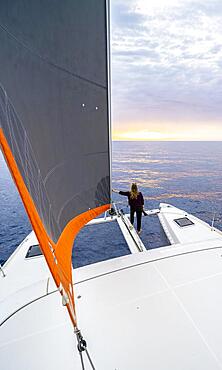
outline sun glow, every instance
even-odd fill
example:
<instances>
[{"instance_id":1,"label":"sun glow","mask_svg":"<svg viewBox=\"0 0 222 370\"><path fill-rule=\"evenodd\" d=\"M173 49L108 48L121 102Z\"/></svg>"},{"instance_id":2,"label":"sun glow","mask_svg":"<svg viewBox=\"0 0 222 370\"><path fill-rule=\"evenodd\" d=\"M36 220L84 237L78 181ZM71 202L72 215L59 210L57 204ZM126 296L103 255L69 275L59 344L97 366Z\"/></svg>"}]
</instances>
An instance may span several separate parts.
<instances>
[{"instance_id":1,"label":"sun glow","mask_svg":"<svg viewBox=\"0 0 222 370\"><path fill-rule=\"evenodd\" d=\"M188 125L186 130L181 129L181 130L174 127L174 131L157 131L142 129L137 130L121 131L122 132L114 131L113 134L113 140L126 141L202 141L206 141L210 140L215 141L222 140L222 126L219 130L218 126L210 125L209 126L197 127L195 129L195 122L192 126ZM186 124L183 126L186 127Z\"/></svg>"},{"instance_id":2,"label":"sun glow","mask_svg":"<svg viewBox=\"0 0 222 370\"><path fill-rule=\"evenodd\" d=\"M159 132L144 130L140 131L132 131L120 133L114 133L114 137L116 137L117 138L113 140L136 140L140 141L145 140L155 141L162 140L171 140L175 139L174 135L171 135Z\"/></svg>"}]
</instances>

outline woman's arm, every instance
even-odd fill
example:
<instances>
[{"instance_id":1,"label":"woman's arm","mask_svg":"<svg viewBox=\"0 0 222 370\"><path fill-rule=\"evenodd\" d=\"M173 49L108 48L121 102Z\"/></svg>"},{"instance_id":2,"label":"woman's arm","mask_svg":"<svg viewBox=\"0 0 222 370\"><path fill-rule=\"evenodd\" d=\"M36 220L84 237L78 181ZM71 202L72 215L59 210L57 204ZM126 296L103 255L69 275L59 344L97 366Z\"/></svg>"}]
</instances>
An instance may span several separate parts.
<instances>
[{"instance_id":1,"label":"woman's arm","mask_svg":"<svg viewBox=\"0 0 222 370\"><path fill-rule=\"evenodd\" d=\"M129 196L129 191L126 192L117 190L116 189L112 189L112 192L119 193L120 195Z\"/></svg>"},{"instance_id":2,"label":"woman's arm","mask_svg":"<svg viewBox=\"0 0 222 370\"><path fill-rule=\"evenodd\" d=\"M115 189L112 189L112 192L119 193L119 191Z\"/></svg>"},{"instance_id":3,"label":"woman's arm","mask_svg":"<svg viewBox=\"0 0 222 370\"><path fill-rule=\"evenodd\" d=\"M129 196L129 191L123 192L125 191L119 191L119 194L125 196Z\"/></svg>"}]
</instances>

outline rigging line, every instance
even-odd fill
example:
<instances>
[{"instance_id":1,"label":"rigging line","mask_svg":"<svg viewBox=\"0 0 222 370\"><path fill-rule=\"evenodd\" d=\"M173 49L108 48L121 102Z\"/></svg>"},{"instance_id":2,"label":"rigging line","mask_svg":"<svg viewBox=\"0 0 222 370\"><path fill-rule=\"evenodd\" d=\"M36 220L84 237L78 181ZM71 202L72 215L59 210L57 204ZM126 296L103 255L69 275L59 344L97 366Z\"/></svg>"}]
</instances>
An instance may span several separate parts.
<instances>
[{"instance_id":1,"label":"rigging line","mask_svg":"<svg viewBox=\"0 0 222 370\"><path fill-rule=\"evenodd\" d=\"M101 84L91 80L85 77L83 77L73 72L72 72L64 67L60 66L57 64L53 62L46 57L45 57L40 54L34 49L31 47L27 45L21 40L20 40L12 33L5 27L1 24L0 25L0 29L8 35L16 42L32 54L36 56L49 65L63 72L72 76L73 77L86 82L93 85L101 88L106 90L108 88L107 87Z\"/></svg>"},{"instance_id":2,"label":"rigging line","mask_svg":"<svg viewBox=\"0 0 222 370\"><path fill-rule=\"evenodd\" d=\"M93 364L92 360L87 349L85 349L86 354L90 364L93 370L97 370L96 369ZM79 350L80 357L82 368L82 370L85 370L84 362L83 357L83 353L80 351Z\"/></svg>"},{"instance_id":3,"label":"rigging line","mask_svg":"<svg viewBox=\"0 0 222 370\"><path fill-rule=\"evenodd\" d=\"M82 367L82 370L85 370L84 362L83 359L82 352L79 352L80 356L81 363Z\"/></svg>"},{"instance_id":4,"label":"rigging line","mask_svg":"<svg viewBox=\"0 0 222 370\"><path fill-rule=\"evenodd\" d=\"M91 358L87 349L86 347L86 350L85 350L89 361L91 366L93 370L96 370L94 366Z\"/></svg>"},{"instance_id":5,"label":"rigging line","mask_svg":"<svg viewBox=\"0 0 222 370\"><path fill-rule=\"evenodd\" d=\"M82 370L85 370L83 358L83 352L86 352L87 357L90 364L93 370L96 370L91 358L87 349L87 344L82 335L80 329L79 331L78 327L75 327L74 332L76 336L78 344L77 343L77 348L80 355L81 362L82 368Z\"/></svg>"}]
</instances>

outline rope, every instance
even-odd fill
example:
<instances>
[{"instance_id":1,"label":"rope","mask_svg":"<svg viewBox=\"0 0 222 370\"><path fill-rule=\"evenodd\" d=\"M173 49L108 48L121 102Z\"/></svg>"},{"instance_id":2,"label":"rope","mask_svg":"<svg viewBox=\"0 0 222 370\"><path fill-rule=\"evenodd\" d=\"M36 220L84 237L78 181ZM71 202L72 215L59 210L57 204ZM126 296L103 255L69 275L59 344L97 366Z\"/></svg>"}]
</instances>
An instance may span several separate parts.
<instances>
[{"instance_id":1,"label":"rope","mask_svg":"<svg viewBox=\"0 0 222 370\"><path fill-rule=\"evenodd\" d=\"M82 370L85 370L84 362L83 359L82 352L79 352L80 356L81 363L82 367Z\"/></svg>"},{"instance_id":2,"label":"rope","mask_svg":"<svg viewBox=\"0 0 222 370\"><path fill-rule=\"evenodd\" d=\"M74 332L75 332L77 339L78 345L77 343L77 348L79 352L80 356L81 366L82 366L82 370L85 370L85 367L83 357L83 352L86 352L87 357L90 364L93 370L96 370L89 353L87 349L87 344L82 335L79 329L77 328L75 328Z\"/></svg>"},{"instance_id":3,"label":"rope","mask_svg":"<svg viewBox=\"0 0 222 370\"><path fill-rule=\"evenodd\" d=\"M93 370L96 370L93 363L91 358L87 349L85 350L90 364Z\"/></svg>"}]
</instances>

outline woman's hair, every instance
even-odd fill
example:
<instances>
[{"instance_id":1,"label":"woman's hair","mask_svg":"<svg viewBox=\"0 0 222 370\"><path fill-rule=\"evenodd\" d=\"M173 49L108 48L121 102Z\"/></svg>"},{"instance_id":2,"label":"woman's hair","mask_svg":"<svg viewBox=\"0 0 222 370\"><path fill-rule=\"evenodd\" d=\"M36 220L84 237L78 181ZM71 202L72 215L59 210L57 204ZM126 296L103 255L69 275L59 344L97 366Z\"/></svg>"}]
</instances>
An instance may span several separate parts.
<instances>
[{"instance_id":1,"label":"woman's hair","mask_svg":"<svg viewBox=\"0 0 222 370\"><path fill-rule=\"evenodd\" d=\"M132 183L131 187L130 196L131 199L136 199L138 195L139 192L138 191L137 184L136 183Z\"/></svg>"}]
</instances>

